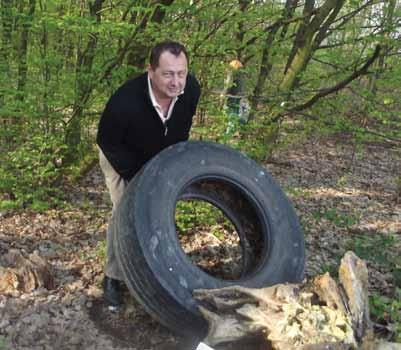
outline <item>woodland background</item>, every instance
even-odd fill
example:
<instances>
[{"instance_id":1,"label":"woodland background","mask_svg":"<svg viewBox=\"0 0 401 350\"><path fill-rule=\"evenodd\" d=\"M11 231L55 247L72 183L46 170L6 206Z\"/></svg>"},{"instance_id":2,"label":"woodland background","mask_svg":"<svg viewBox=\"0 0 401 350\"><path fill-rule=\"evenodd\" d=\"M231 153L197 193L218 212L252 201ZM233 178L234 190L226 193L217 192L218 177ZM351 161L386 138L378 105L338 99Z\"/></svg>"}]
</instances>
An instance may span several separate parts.
<instances>
[{"instance_id":1,"label":"woodland background","mask_svg":"<svg viewBox=\"0 0 401 350\"><path fill-rule=\"evenodd\" d=\"M62 196L57 191L57 183L66 178L73 179L95 159L94 137L98 120L108 98L119 85L145 69L149 51L153 44L164 39L178 40L186 45L191 57L190 68L201 82L202 96L192 137L228 143L260 161L268 159L277 148L298 139L320 134L340 134L354 143L374 139L400 146L401 35L400 26L401 3L395 0L276 0L264 1L237 0L233 1L197 0L130 1L82 0L59 1L51 0L1 0L0 99L0 180L1 208L27 207L44 208L57 204ZM246 97L251 107L249 122L245 124L237 123L233 131L227 132L227 114L224 109L227 80L230 76L240 95ZM233 75L228 62L238 59L244 66Z\"/></svg>"}]
</instances>

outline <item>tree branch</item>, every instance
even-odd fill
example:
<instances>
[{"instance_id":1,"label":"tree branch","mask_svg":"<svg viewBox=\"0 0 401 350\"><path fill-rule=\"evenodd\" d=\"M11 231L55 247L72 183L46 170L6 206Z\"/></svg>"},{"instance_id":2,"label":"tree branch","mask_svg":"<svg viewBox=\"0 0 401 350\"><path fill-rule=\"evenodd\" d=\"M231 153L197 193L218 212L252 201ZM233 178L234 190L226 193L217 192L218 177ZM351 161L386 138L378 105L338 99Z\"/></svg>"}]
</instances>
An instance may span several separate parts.
<instances>
[{"instance_id":1,"label":"tree branch","mask_svg":"<svg viewBox=\"0 0 401 350\"><path fill-rule=\"evenodd\" d=\"M331 87L322 89L314 96L306 102L300 105L291 108L288 112L300 111L310 107L320 99L328 95L340 90L346 86L351 82L360 76L366 74L367 70L378 57L381 49L381 45L377 45L374 53L366 62L363 66L348 77L342 81Z\"/></svg>"},{"instance_id":2,"label":"tree branch","mask_svg":"<svg viewBox=\"0 0 401 350\"><path fill-rule=\"evenodd\" d=\"M390 136L371 130L366 127L363 128L358 131L361 132L365 134L368 134L383 138L385 142L392 146L399 147L401 144L401 139ZM335 126L335 123L329 121L321 120L321 117L300 111L297 111L293 113L300 116L311 120L319 120L323 122L323 124L330 127Z\"/></svg>"},{"instance_id":3,"label":"tree branch","mask_svg":"<svg viewBox=\"0 0 401 350\"><path fill-rule=\"evenodd\" d=\"M380 0L370 0L358 8L353 11L348 13L343 16L336 19L333 23L339 23L337 26L332 29L332 31L335 31L339 29L350 20L353 18L360 12L369 6L372 6L381 2Z\"/></svg>"},{"instance_id":4,"label":"tree branch","mask_svg":"<svg viewBox=\"0 0 401 350\"><path fill-rule=\"evenodd\" d=\"M316 8L309 13L305 15L302 15L293 17L286 19L280 18L276 21L263 29L263 33L267 33L272 30L276 28L278 26L286 26L295 22L303 21L304 20L311 15L312 15L316 14L317 10ZM260 37L261 36L254 36L252 37L246 41L244 45L247 46L254 44Z\"/></svg>"},{"instance_id":5,"label":"tree branch","mask_svg":"<svg viewBox=\"0 0 401 350\"><path fill-rule=\"evenodd\" d=\"M358 42L365 41L370 37L372 36L370 35L367 35L353 39L349 41L344 41L331 44L327 45L320 45L320 46L315 49L317 50L328 49L333 48L340 47L345 45L354 44ZM380 34L383 32L378 32L374 34Z\"/></svg>"}]
</instances>

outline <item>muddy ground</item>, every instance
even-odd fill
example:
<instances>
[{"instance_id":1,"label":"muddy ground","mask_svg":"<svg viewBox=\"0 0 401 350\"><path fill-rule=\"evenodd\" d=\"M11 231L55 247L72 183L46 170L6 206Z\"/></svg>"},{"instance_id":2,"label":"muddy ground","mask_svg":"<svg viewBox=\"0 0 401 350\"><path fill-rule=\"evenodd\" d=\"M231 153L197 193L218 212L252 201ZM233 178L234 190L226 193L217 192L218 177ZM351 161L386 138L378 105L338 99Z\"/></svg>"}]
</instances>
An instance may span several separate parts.
<instances>
[{"instance_id":1,"label":"muddy ground","mask_svg":"<svg viewBox=\"0 0 401 350\"><path fill-rule=\"evenodd\" d=\"M112 312L103 304L101 288L105 233L111 206L100 170L96 165L77 185L63 189L69 198L65 209L49 210L43 213L6 211L0 212L0 254L4 254L12 248L17 249L26 254L36 251L50 264L55 283L53 290L41 288L29 293L18 291L5 295L0 295L0 349L97 349L146 350L191 349L196 345L194 340L177 337L149 317L140 306L127 294L125 307L118 312ZM295 145L278 154L265 165L293 201L305 232L307 254L306 273L308 277L327 271L335 272L340 259L346 250L352 249L367 259L370 276L370 292L391 296L401 279L397 274L397 264L401 250L401 200L397 180L401 175L401 151L378 144L356 148L340 141L327 139ZM225 349L263 349L263 344L249 342L245 344L231 344ZM205 244L205 240L199 240L199 244Z\"/></svg>"}]
</instances>

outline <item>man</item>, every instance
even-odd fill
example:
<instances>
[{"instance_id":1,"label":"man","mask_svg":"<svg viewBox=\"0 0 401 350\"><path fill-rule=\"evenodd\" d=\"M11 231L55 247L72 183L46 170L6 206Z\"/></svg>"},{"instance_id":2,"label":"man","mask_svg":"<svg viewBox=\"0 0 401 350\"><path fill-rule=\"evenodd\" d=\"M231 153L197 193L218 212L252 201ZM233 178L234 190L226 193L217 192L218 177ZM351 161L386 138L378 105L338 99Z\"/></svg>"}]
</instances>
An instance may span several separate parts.
<instances>
[{"instance_id":1,"label":"man","mask_svg":"<svg viewBox=\"0 0 401 350\"><path fill-rule=\"evenodd\" d=\"M121 302L121 285L123 277L116 260L113 248L114 234L111 223L117 205L128 183L143 165L160 151L168 146L188 139L193 117L195 113L200 94L200 87L194 76L188 74L188 56L184 46L177 42L167 41L157 45L151 50L150 61L147 72L136 78L127 82L118 89L109 100L102 115L99 125L97 140L99 151L100 165L105 177L106 184L109 190L113 206L112 216L107 231L107 259L103 285L105 301L113 306L119 306Z\"/></svg>"}]
</instances>

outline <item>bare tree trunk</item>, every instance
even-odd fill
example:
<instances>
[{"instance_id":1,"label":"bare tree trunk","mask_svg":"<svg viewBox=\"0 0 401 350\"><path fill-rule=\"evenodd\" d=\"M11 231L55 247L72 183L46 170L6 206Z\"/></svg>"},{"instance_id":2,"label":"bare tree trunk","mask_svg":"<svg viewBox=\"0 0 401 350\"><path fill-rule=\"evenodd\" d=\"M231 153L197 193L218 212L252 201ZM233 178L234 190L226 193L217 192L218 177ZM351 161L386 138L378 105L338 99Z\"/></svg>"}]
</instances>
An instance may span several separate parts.
<instances>
[{"instance_id":1,"label":"bare tree trunk","mask_svg":"<svg viewBox=\"0 0 401 350\"><path fill-rule=\"evenodd\" d=\"M20 41L20 46L18 52L18 68L17 91L18 91L17 100L24 101L25 97L25 90L27 79L28 68L27 61L27 55L29 39L29 34L31 23L33 19L36 4L36 0L29 0L29 6L28 13L27 17L22 24L22 27ZM24 8L21 6L21 11Z\"/></svg>"},{"instance_id":2,"label":"bare tree trunk","mask_svg":"<svg viewBox=\"0 0 401 350\"><path fill-rule=\"evenodd\" d=\"M49 116L48 99L48 86L50 81L51 75L50 67L47 59L48 55L48 41L49 43L48 35L48 31L45 23L43 23L42 30L40 53L43 64L42 72L43 82L43 98L42 107L43 113L47 121L46 126L46 132L50 132L50 124L48 120ZM46 6L46 2L39 0L39 7L42 12L46 11L47 7Z\"/></svg>"},{"instance_id":3,"label":"bare tree trunk","mask_svg":"<svg viewBox=\"0 0 401 350\"><path fill-rule=\"evenodd\" d=\"M244 20L242 18L244 17L247 10L251 2L250 0L238 0L238 2L240 13L240 19L238 22L237 26L237 30L235 34L237 43L241 46L239 48L237 51L237 58L241 63L245 64L246 59L243 56L244 45L243 44L246 31L244 24Z\"/></svg>"},{"instance_id":4,"label":"bare tree trunk","mask_svg":"<svg viewBox=\"0 0 401 350\"><path fill-rule=\"evenodd\" d=\"M13 0L1 0L1 16L2 34L0 50L0 68L2 75L0 76L4 77L3 83L10 82L10 78L9 59L12 46L11 47L12 25L12 8ZM2 106L4 102L4 97L2 93L0 93L0 106Z\"/></svg>"},{"instance_id":5,"label":"bare tree trunk","mask_svg":"<svg viewBox=\"0 0 401 350\"><path fill-rule=\"evenodd\" d=\"M249 121L255 118L258 105L268 77L273 66L271 49L276 38L276 36L280 28L282 28L280 35L281 39L284 38L288 29L288 23L284 24L293 16L299 0L287 0L281 18L271 25L267 31L266 39L263 46L261 62L257 79L250 102L250 106L251 112L249 116ZM279 122L270 125L265 132L264 141L266 145L270 145L268 154L266 156L267 159L272 155L273 145L277 142L280 128Z\"/></svg>"},{"instance_id":6,"label":"bare tree trunk","mask_svg":"<svg viewBox=\"0 0 401 350\"><path fill-rule=\"evenodd\" d=\"M255 86L253 92L251 100L251 111L252 109L251 119L254 118L260 96L261 96L264 89L265 83L270 73L272 67L271 58L271 48L277 32L279 28L278 24L270 30L263 46L261 62L259 72Z\"/></svg>"},{"instance_id":7,"label":"bare tree trunk","mask_svg":"<svg viewBox=\"0 0 401 350\"><path fill-rule=\"evenodd\" d=\"M88 37L88 41L84 50L78 49L76 68L76 85L75 98L72 115L67 126L66 135L66 142L68 150L64 161L68 164L76 160L78 156L78 148L81 142L81 121L83 117L84 109L89 99L94 86L93 79L91 78L93 62L98 39L97 34L91 33ZM89 1L89 9L90 17L94 19L96 23L100 23L101 19L100 11L102 7L104 0Z\"/></svg>"},{"instance_id":8,"label":"bare tree trunk","mask_svg":"<svg viewBox=\"0 0 401 350\"><path fill-rule=\"evenodd\" d=\"M303 25L299 28L293 45L293 49L285 68L284 76L280 84L279 89L284 93L292 90L296 84L299 74L303 72L320 42L324 37L329 26L334 20L338 12L344 4L344 0L326 0L323 5L316 10L314 16L306 16L311 13L314 8L314 0L308 0L305 2L304 13L305 17Z\"/></svg>"},{"instance_id":9,"label":"bare tree trunk","mask_svg":"<svg viewBox=\"0 0 401 350\"><path fill-rule=\"evenodd\" d=\"M254 119L258 103L264 89L265 83L270 73L272 67L271 56L271 49L277 33L280 28L282 22L288 19L293 16L296 7L298 3L298 0L287 0L285 6L282 18L278 21L268 30L265 42L263 46L261 62L257 79L253 92L251 99L251 111L250 119ZM284 38L288 29L288 24L282 26L282 30L280 36Z\"/></svg>"},{"instance_id":10,"label":"bare tree trunk","mask_svg":"<svg viewBox=\"0 0 401 350\"><path fill-rule=\"evenodd\" d=\"M388 43L384 42L381 53L377 61L375 73L371 77L369 82L370 86L370 90L373 95L376 95L377 91L377 81L380 77L385 68L386 55L387 55L390 48ZM396 5L396 0L388 0L387 7L383 9L383 20L382 27L384 27L384 36L387 40L389 38L391 31L391 27L394 23L394 16Z\"/></svg>"},{"instance_id":11,"label":"bare tree trunk","mask_svg":"<svg viewBox=\"0 0 401 350\"><path fill-rule=\"evenodd\" d=\"M12 48L11 42L12 32L12 10L13 0L1 0L1 17L2 33L0 51L0 82L1 86L6 86L11 84L11 78L9 64L9 59ZM2 142L0 144L0 151L3 151L5 148L10 146L11 136L12 133L8 132L9 125L15 123L11 116L1 116L0 122L3 132L4 137L1 137ZM3 92L0 92L0 109L5 105L5 98Z\"/></svg>"}]
</instances>

